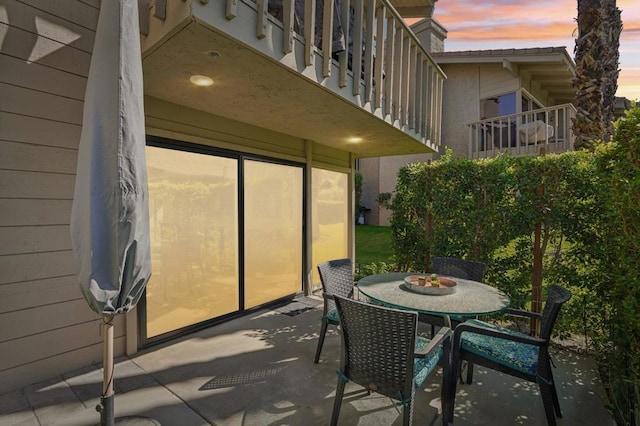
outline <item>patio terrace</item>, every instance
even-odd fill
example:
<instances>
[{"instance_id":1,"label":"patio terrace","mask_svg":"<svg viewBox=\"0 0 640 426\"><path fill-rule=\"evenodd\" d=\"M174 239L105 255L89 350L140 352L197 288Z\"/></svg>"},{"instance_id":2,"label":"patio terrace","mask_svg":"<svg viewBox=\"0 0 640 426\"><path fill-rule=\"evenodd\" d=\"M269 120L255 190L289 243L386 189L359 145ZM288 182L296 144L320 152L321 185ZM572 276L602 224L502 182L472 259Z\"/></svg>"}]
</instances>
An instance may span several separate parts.
<instances>
[{"instance_id":1,"label":"patio terrace","mask_svg":"<svg viewBox=\"0 0 640 426\"><path fill-rule=\"evenodd\" d=\"M129 416L145 416L165 425L327 425L330 421L340 356L340 339L335 329L330 328L319 365L312 362L318 336L322 302L319 297L300 298L283 308L261 311L190 335L170 343L145 350L133 357L116 359L116 390L115 411L118 418ZM0 425L90 425L99 423L99 415L94 409L98 402L102 380L101 366L90 366L58 378L0 396ZM456 398L455 425L546 425L542 403L536 385L478 367L473 385L459 385ZM555 372L563 415L560 425L615 425L604 405L604 392L594 360L555 346L552 350L557 368ZM373 394L368 396L356 385L348 384L339 423L345 425L401 425L402 415L390 399ZM441 374L429 378L417 394L415 424L440 424L439 408ZM131 418L126 424L151 424L147 421L136 423Z\"/></svg>"}]
</instances>

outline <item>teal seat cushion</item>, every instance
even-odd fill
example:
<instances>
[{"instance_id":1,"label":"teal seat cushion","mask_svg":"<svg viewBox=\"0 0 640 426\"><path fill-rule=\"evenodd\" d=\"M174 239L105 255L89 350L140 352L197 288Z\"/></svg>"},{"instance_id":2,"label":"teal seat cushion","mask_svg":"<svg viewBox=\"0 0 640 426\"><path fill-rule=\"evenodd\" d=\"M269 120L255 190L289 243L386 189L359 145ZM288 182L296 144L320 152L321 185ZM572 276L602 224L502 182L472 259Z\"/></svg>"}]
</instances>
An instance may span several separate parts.
<instances>
[{"instance_id":1,"label":"teal seat cushion","mask_svg":"<svg viewBox=\"0 0 640 426\"><path fill-rule=\"evenodd\" d=\"M327 314L327 318L329 321L333 321L338 322L339 320L337 310L336 308L328 310Z\"/></svg>"},{"instance_id":2,"label":"teal seat cushion","mask_svg":"<svg viewBox=\"0 0 640 426\"><path fill-rule=\"evenodd\" d=\"M449 317L451 321L460 323L465 321L472 317L457 315L449 315ZM435 317L445 318L444 317L444 315L438 314L428 314Z\"/></svg>"},{"instance_id":3,"label":"teal seat cushion","mask_svg":"<svg viewBox=\"0 0 640 426\"><path fill-rule=\"evenodd\" d=\"M443 353L442 345L439 345L436 350L426 357L424 358L414 358L414 382L416 389L420 387L428 376L436 367ZM415 345L415 352L422 351L427 347L430 342L430 340L426 338L418 336Z\"/></svg>"},{"instance_id":4,"label":"teal seat cushion","mask_svg":"<svg viewBox=\"0 0 640 426\"><path fill-rule=\"evenodd\" d=\"M469 332L463 332L461 335L461 348L467 351L491 360L497 363L514 369L527 374L536 375L539 350L537 346ZM506 332L513 335L528 336L521 333L477 320L471 320L466 323L474 323L480 326Z\"/></svg>"}]
</instances>

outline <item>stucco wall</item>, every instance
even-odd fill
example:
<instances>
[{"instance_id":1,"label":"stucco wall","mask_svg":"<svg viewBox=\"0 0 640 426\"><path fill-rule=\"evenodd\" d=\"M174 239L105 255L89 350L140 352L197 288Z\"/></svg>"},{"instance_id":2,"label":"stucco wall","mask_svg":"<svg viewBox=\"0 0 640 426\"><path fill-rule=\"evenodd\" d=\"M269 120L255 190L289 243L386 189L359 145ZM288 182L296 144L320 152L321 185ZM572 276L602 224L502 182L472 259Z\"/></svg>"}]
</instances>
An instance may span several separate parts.
<instances>
[{"instance_id":1,"label":"stucco wall","mask_svg":"<svg viewBox=\"0 0 640 426\"><path fill-rule=\"evenodd\" d=\"M444 83L443 96L443 112L442 145L441 152L444 152L444 147L450 147L456 156L467 157L469 152L468 144L469 136L469 127L466 125L480 119L480 99L505 94L519 89L519 80L511 74L499 64L442 64L441 66L448 78Z\"/></svg>"},{"instance_id":2,"label":"stucco wall","mask_svg":"<svg viewBox=\"0 0 640 426\"><path fill-rule=\"evenodd\" d=\"M447 64L441 65L448 78L444 83L443 96L442 145L442 153L445 146L451 148L456 156L464 157L468 155L468 123L479 118L479 93L480 87L479 66L466 64Z\"/></svg>"},{"instance_id":3,"label":"stucco wall","mask_svg":"<svg viewBox=\"0 0 640 426\"><path fill-rule=\"evenodd\" d=\"M426 161L431 158L431 154L417 154L415 155L394 156L364 159L359 159L360 170L364 177L363 188L363 197L362 201L364 206L371 209L366 215L367 225L377 225L386 226L390 225L389 219L391 215L391 211L378 205L377 200L378 194L387 192L393 193L396 185L398 172L403 166L415 162Z\"/></svg>"},{"instance_id":4,"label":"stucco wall","mask_svg":"<svg viewBox=\"0 0 640 426\"><path fill-rule=\"evenodd\" d=\"M373 224L377 225L379 222L379 217L380 209L376 201L377 197L380 192L379 186L380 180L380 158L367 158L358 160L359 166L359 171L363 177L362 195L361 204L369 210L365 214L366 224Z\"/></svg>"}]
</instances>

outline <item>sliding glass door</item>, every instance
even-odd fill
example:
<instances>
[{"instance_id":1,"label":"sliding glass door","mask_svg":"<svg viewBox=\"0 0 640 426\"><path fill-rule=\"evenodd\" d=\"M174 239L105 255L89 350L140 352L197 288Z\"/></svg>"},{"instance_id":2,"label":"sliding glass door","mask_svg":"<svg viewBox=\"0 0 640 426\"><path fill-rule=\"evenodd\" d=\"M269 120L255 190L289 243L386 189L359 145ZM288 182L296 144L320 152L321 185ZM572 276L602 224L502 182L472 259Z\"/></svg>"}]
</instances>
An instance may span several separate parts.
<instances>
[{"instance_id":1,"label":"sliding glass door","mask_svg":"<svg viewBox=\"0 0 640 426\"><path fill-rule=\"evenodd\" d=\"M319 284L320 280L316 265L325 261L348 257L348 240L349 222L348 193L349 189L348 182L349 174L322 169L313 168L312 173L312 232L312 284Z\"/></svg>"},{"instance_id":2,"label":"sliding glass door","mask_svg":"<svg viewBox=\"0 0 640 426\"><path fill-rule=\"evenodd\" d=\"M147 288L146 301L146 334L148 338L185 327L239 310L238 213L238 159L147 146L152 254L152 276Z\"/></svg>"},{"instance_id":3,"label":"sliding glass door","mask_svg":"<svg viewBox=\"0 0 640 426\"><path fill-rule=\"evenodd\" d=\"M282 297L301 291L302 286L303 198L303 169L299 167L251 160L244 160L244 224L245 308L251 308Z\"/></svg>"},{"instance_id":4,"label":"sliding glass door","mask_svg":"<svg viewBox=\"0 0 640 426\"><path fill-rule=\"evenodd\" d=\"M147 147L151 241L152 247L152 276L146 290L141 328L143 339L164 338L180 330L259 306L302 291L303 247L303 204L304 170L301 166L245 158L240 154L228 153L224 156L200 147L191 152L173 148L173 144Z\"/></svg>"}]
</instances>

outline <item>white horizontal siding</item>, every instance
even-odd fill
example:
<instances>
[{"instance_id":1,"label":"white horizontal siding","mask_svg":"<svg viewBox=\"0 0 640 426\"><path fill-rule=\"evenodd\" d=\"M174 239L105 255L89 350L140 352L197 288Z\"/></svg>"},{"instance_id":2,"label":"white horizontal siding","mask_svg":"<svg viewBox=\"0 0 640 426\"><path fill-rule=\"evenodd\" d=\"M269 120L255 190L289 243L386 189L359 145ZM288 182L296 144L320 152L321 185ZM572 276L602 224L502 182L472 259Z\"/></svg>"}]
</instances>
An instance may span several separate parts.
<instances>
[{"instance_id":1,"label":"white horizontal siding","mask_svg":"<svg viewBox=\"0 0 640 426\"><path fill-rule=\"evenodd\" d=\"M0 70L0 210L0 377L0 394L102 360L101 320L84 301L77 282L69 232L69 223L82 118L83 100L97 20L99 0L23 0L3 3L0 7ZM124 353L124 318L116 320L116 355Z\"/></svg>"},{"instance_id":2,"label":"white horizontal siding","mask_svg":"<svg viewBox=\"0 0 640 426\"><path fill-rule=\"evenodd\" d=\"M28 87L33 90L75 99L83 101L86 83L86 77L59 70L34 63L28 63L23 59L2 55L0 58L0 67L3 71L0 75L0 82L5 83L10 83L15 86L24 87Z\"/></svg>"},{"instance_id":3,"label":"white horizontal siding","mask_svg":"<svg viewBox=\"0 0 640 426\"><path fill-rule=\"evenodd\" d=\"M90 309L82 296L76 291L76 298L73 300L40 306L28 309L24 309L6 313L2 318L3 333L0 337L0 343L22 338L34 336L47 332L74 326L85 323L93 322L98 318L97 314ZM99 331L93 333L99 337Z\"/></svg>"},{"instance_id":4,"label":"white horizontal siding","mask_svg":"<svg viewBox=\"0 0 640 426\"><path fill-rule=\"evenodd\" d=\"M64 250L51 252L8 255L0 256L0 270L2 270L0 277L0 286L7 283L12 283L75 274L73 256L70 250Z\"/></svg>"},{"instance_id":5,"label":"white horizontal siding","mask_svg":"<svg viewBox=\"0 0 640 426\"><path fill-rule=\"evenodd\" d=\"M0 112L0 137L5 141L17 142L73 149L77 151L78 142L80 138L81 124L67 123L29 116L5 112Z\"/></svg>"},{"instance_id":6,"label":"white horizontal siding","mask_svg":"<svg viewBox=\"0 0 640 426\"><path fill-rule=\"evenodd\" d=\"M4 112L17 114L29 117L42 118L65 123L82 125L82 114L83 102L80 100L63 97L57 94L16 86L4 83L0 83L0 93L2 97L2 106ZM41 137L56 137L56 135L47 134Z\"/></svg>"},{"instance_id":7,"label":"white horizontal siding","mask_svg":"<svg viewBox=\"0 0 640 426\"><path fill-rule=\"evenodd\" d=\"M16 170L53 173L70 174L75 174L77 159L77 150L54 147L49 147L45 145L35 145L3 141L3 155L0 159L0 169L5 170Z\"/></svg>"},{"instance_id":8,"label":"white horizontal siding","mask_svg":"<svg viewBox=\"0 0 640 426\"><path fill-rule=\"evenodd\" d=\"M0 198L29 198L52 199L72 199L75 176L67 174L46 173L26 171L0 170Z\"/></svg>"},{"instance_id":9,"label":"white horizontal siding","mask_svg":"<svg viewBox=\"0 0 640 426\"><path fill-rule=\"evenodd\" d=\"M6 227L0 227L0 241L4 242L0 247L0 256L4 255L46 252L63 249L71 250L70 231L68 225L54 225L46 226L40 225L38 226Z\"/></svg>"},{"instance_id":10,"label":"white horizontal siding","mask_svg":"<svg viewBox=\"0 0 640 426\"><path fill-rule=\"evenodd\" d=\"M98 15L98 9L76 0L23 0L5 3L7 19L2 21L12 27L30 32L39 38L35 46L41 48L36 53L43 53L48 52L47 46L49 41L90 53L93 48L93 44Z\"/></svg>"},{"instance_id":11,"label":"white horizontal siding","mask_svg":"<svg viewBox=\"0 0 640 426\"><path fill-rule=\"evenodd\" d=\"M100 328L102 324L102 320L98 318L96 320L70 326L29 335L21 338L0 342L0 363L3 367L2 371L36 362L74 350L101 343ZM118 329L118 335L122 335L123 328L122 324ZM39 321L46 322L50 319L42 316ZM71 370L68 367L64 370L57 373L60 374ZM86 361L82 365L89 365ZM93 336L90 339L84 336Z\"/></svg>"},{"instance_id":12,"label":"white horizontal siding","mask_svg":"<svg viewBox=\"0 0 640 426\"><path fill-rule=\"evenodd\" d=\"M7 313L46 305L62 303L66 301L73 300L79 296L79 287L75 274L71 275L5 284L0 286L0 312Z\"/></svg>"},{"instance_id":13,"label":"white horizontal siding","mask_svg":"<svg viewBox=\"0 0 640 426\"><path fill-rule=\"evenodd\" d=\"M47 199L43 200L23 199L4 199L0 198L0 226L25 226L58 225L62 224L69 225L72 200L51 200Z\"/></svg>"},{"instance_id":14,"label":"white horizontal siding","mask_svg":"<svg viewBox=\"0 0 640 426\"><path fill-rule=\"evenodd\" d=\"M79 75L84 75L88 72L91 55L89 51L80 49L76 47L66 46L62 43L57 41L42 37L38 37L37 33L32 32L36 29L28 30L17 27L12 24L0 23L0 39L11 40L11 43L3 43L2 50L2 54L21 59L31 64L36 63L42 66L48 66L54 69L65 71ZM43 41L38 45L37 40Z\"/></svg>"}]
</instances>

